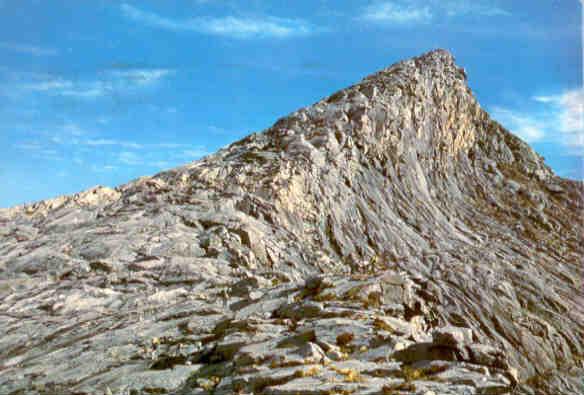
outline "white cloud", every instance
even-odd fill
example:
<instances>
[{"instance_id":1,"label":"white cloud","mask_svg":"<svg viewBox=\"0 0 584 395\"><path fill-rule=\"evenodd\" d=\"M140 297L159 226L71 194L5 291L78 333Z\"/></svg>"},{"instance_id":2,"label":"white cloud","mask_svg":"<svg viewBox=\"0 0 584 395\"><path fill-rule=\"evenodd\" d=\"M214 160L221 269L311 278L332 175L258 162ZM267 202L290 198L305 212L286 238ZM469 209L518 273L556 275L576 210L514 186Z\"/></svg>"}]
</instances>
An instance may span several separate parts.
<instances>
[{"instance_id":1,"label":"white cloud","mask_svg":"<svg viewBox=\"0 0 584 395\"><path fill-rule=\"evenodd\" d=\"M93 164L95 165L91 165L90 169L94 172L98 173L102 173L114 171L119 169L119 167L118 166L108 165L97 165Z\"/></svg>"},{"instance_id":2,"label":"white cloud","mask_svg":"<svg viewBox=\"0 0 584 395\"><path fill-rule=\"evenodd\" d=\"M24 53L29 54L35 56L53 56L57 55L58 51L54 49L48 48L42 48L40 47L8 42L0 42L0 49L4 49L16 52Z\"/></svg>"},{"instance_id":3,"label":"white cloud","mask_svg":"<svg viewBox=\"0 0 584 395\"><path fill-rule=\"evenodd\" d=\"M52 160L62 160L62 158L58 151L43 143L39 141L27 141L14 144L13 147L21 151L25 151L29 155L36 158Z\"/></svg>"},{"instance_id":4,"label":"white cloud","mask_svg":"<svg viewBox=\"0 0 584 395\"><path fill-rule=\"evenodd\" d=\"M157 149L175 149L189 147L188 145L179 143L159 143L147 144L134 142L130 141L126 141L114 139L107 139L102 138L98 139L92 139L77 141L75 142L78 144L90 146L115 146L123 148L134 149L159 150Z\"/></svg>"},{"instance_id":5,"label":"white cloud","mask_svg":"<svg viewBox=\"0 0 584 395\"><path fill-rule=\"evenodd\" d=\"M166 168L171 167L171 163L167 161L163 160L159 160L161 161L156 161L151 163L152 166L158 168Z\"/></svg>"},{"instance_id":6,"label":"white cloud","mask_svg":"<svg viewBox=\"0 0 584 395\"><path fill-rule=\"evenodd\" d=\"M268 16L264 17L248 18L231 16L217 17L198 17L187 19L176 19L160 16L154 13L142 10L125 3L120 6L125 17L149 26L174 31L187 31L242 39L264 37L284 38L298 36L305 36L315 33L317 29L306 21L299 19L288 19Z\"/></svg>"},{"instance_id":7,"label":"white cloud","mask_svg":"<svg viewBox=\"0 0 584 395\"><path fill-rule=\"evenodd\" d=\"M78 125L72 122L68 122L50 132L41 132L40 135L44 136L47 144L52 144L64 146L91 147L98 147L116 149L120 148L123 149L154 151L164 149L186 149L192 147L187 144L169 142L151 143L143 143L112 138L96 137L96 134L87 131L83 129Z\"/></svg>"},{"instance_id":8,"label":"white cloud","mask_svg":"<svg viewBox=\"0 0 584 395\"><path fill-rule=\"evenodd\" d=\"M122 163L123 164L132 166L137 165L143 165L144 163L141 157L136 154L136 153L129 151L123 151L118 154L118 161Z\"/></svg>"},{"instance_id":9,"label":"white cloud","mask_svg":"<svg viewBox=\"0 0 584 395\"><path fill-rule=\"evenodd\" d=\"M483 1L479 0L470 1L464 0L432 0L428 1L416 0L394 0L388 1L376 2L368 6L363 9L359 19L371 22L385 24L418 24L427 23L434 19L441 17L451 18L455 17L474 16L492 17L497 16L506 16L511 15L509 12L497 6L490 1L486 0Z\"/></svg>"},{"instance_id":10,"label":"white cloud","mask_svg":"<svg viewBox=\"0 0 584 395\"><path fill-rule=\"evenodd\" d=\"M185 144L175 143L158 143L157 142L156 147L163 148L178 148L185 147Z\"/></svg>"},{"instance_id":11,"label":"white cloud","mask_svg":"<svg viewBox=\"0 0 584 395\"><path fill-rule=\"evenodd\" d=\"M144 147L144 145L139 143L123 141L112 139L91 139L81 142L85 145L92 146L117 146L127 148L139 149Z\"/></svg>"},{"instance_id":12,"label":"white cloud","mask_svg":"<svg viewBox=\"0 0 584 395\"><path fill-rule=\"evenodd\" d=\"M107 90L100 86L90 87L83 87L79 86L72 89L57 90L51 91L58 95L71 97L84 98L94 98L102 96L106 93Z\"/></svg>"},{"instance_id":13,"label":"white cloud","mask_svg":"<svg viewBox=\"0 0 584 395\"><path fill-rule=\"evenodd\" d=\"M481 1L455 0L447 1L441 0L438 4L443 8L447 15L452 17L457 16L475 15L491 17L496 16L510 16L511 13L503 9L488 1Z\"/></svg>"},{"instance_id":14,"label":"white cloud","mask_svg":"<svg viewBox=\"0 0 584 395\"><path fill-rule=\"evenodd\" d=\"M44 81L22 85L23 89L35 92L39 92L57 96L61 96L83 98L93 98L105 95L106 90L101 82L75 82L68 80L58 79Z\"/></svg>"},{"instance_id":15,"label":"white cloud","mask_svg":"<svg viewBox=\"0 0 584 395\"><path fill-rule=\"evenodd\" d=\"M89 80L71 80L50 76L45 76L42 80L40 75L35 77L36 82L25 83L20 85L20 89L58 96L72 97L79 98L90 99L104 96L108 94L130 92L136 89L147 87L172 74L174 70L164 69L133 69L135 70L113 71L105 72L101 74L99 79Z\"/></svg>"},{"instance_id":16,"label":"white cloud","mask_svg":"<svg viewBox=\"0 0 584 395\"><path fill-rule=\"evenodd\" d=\"M515 134L527 142L531 143L540 140L544 137L545 133L544 134L545 125L527 115L515 112L511 110L499 107L495 107L492 112L493 117L503 125L511 130L511 132Z\"/></svg>"},{"instance_id":17,"label":"white cloud","mask_svg":"<svg viewBox=\"0 0 584 395\"><path fill-rule=\"evenodd\" d=\"M48 139L47 143L59 145L71 145L80 144L81 138L87 135L87 132L81 128L78 124L68 121L62 125L55 127L50 131L44 131L39 134Z\"/></svg>"},{"instance_id":18,"label":"white cloud","mask_svg":"<svg viewBox=\"0 0 584 395\"><path fill-rule=\"evenodd\" d=\"M555 101L555 97L553 96L535 96L534 95L533 100L543 103L550 103Z\"/></svg>"},{"instance_id":19,"label":"white cloud","mask_svg":"<svg viewBox=\"0 0 584 395\"><path fill-rule=\"evenodd\" d=\"M566 137L571 145L576 145L584 147L584 89L570 90L558 95L542 96L537 96L532 99L542 103L549 105L554 118L554 122L558 131L566 135Z\"/></svg>"},{"instance_id":20,"label":"white cloud","mask_svg":"<svg viewBox=\"0 0 584 395\"><path fill-rule=\"evenodd\" d=\"M85 135L87 133L80 126L73 122L68 122L63 125L63 130L71 135L76 137Z\"/></svg>"},{"instance_id":21,"label":"white cloud","mask_svg":"<svg viewBox=\"0 0 584 395\"><path fill-rule=\"evenodd\" d=\"M135 69L133 70L115 71L111 73L117 77L121 78L134 83L138 85L149 85L158 81L166 76L170 75L174 71L167 69Z\"/></svg>"},{"instance_id":22,"label":"white cloud","mask_svg":"<svg viewBox=\"0 0 584 395\"><path fill-rule=\"evenodd\" d=\"M395 23L399 24L412 23L425 23L430 21L433 16L429 7L402 6L391 2L385 2L383 3L374 4L365 8L365 9L360 18L368 21L380 23Z\"/></svg>"},{"instance_id":23,"label":"white cloud","mask_svg":"<svg viewBox=\"0 0 584 395\"><path fill-rule=\"evenodd\" d=\"M127 140L114 135L106 136L93 130L86 130L80 125L68 119L64 123L41 129L36 131L28 127L29 131L23 134L31 137L13 143L12 147L20 152L25 157L55 162L56 161L67 162L66 166L102 173L109 172L120 172L130 168L144 173L165 168L171 168L201 158L210 152L203 146L170 141L152 142ZM129 136L125 133L118 136Z\"/></svg>"},{"instance_id":24,"label":"white cloud","mask_svg":"<svg viewBox=\"0 0 584 395\"><path fill-rule=\"evenodd\" d=\"M38 142L32 142L28 141L26 142L16 143L14 146L15 148L28 151L34 151L39 150L43 148L41 144Z\"/></svg>"},{"instance_id":25,"label":"white cloud","mask_svg":"<svg viewBox=\"0 0 584 395\"><path fill-rule=\"evenodd\" d=\"M54 79L56 80L51 80L34 83L24 86L28 89L36 91L46 91L61 90L70 89L73 84L69 81Z\"/></svg>"},{"instance_id":26,"label":"white cloud","mask_svg":"<svg viewBox=\"0 0 584 395\"><path fill-rule=\"evenodd\" d=\"M523 113L498 107L493 110L493 116L512 131L527 141L532 142L544 139L558 143L568 147L575 148L580 150L584 149L584 89L575 89L565 91L559 94L536 96L531 99L539 103L541 107L527 113Z\"/></svg>"},{"instance_id":27,"label":"white cloud","mask_svg":"<svg viewBox=\"0 0 584 395\"><path fill-rule=\"evenodd\" d=\"M163 144L149 145L149 150L140 154L133 151L126 150L116 153L116 159L120 164L128 166L141 166L159 168L168 168L179 165L185 162L196 160L210 153L204 147L198 146L188 148L177 151L160 151L159 149ZM179 146L185 147L184 144Z\"/></svg>"}]
</instances>

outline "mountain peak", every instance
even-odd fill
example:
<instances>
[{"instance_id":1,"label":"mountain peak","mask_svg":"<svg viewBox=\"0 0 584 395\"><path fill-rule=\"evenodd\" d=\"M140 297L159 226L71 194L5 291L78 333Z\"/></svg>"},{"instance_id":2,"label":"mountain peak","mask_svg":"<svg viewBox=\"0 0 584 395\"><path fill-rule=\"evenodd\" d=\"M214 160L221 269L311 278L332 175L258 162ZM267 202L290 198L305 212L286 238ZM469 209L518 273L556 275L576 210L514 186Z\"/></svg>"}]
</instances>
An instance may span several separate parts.
<instances>
[{"instance_id":1,"label":"mountain peak","mask_svg":"<svg viewBox=\"0 0 584 395\"><path fill-rule=\"evenodd\" d=\"M377 76L382 75L400 70L411 73L413 69L418 69L418 73L426 72L434 74L435 77L445 77L452 76L461 77L462 80L466 81L466 74L463 69L456 64L455 58L449 50L441 49L434 49L418 56L403 60L389 66L383 69L379 72L366 77L365 80L369 80L373 79Z\"/></svg>"},{"instance_id":2,"label":"mountain peak","mask_svg":"<svg viewBox=\"0 0 584 395\"><path fill-rule=\"evenodd\" d=\"M39 387L57 393L133 392L204 393L312 394L316 388L323 392L372 393L416 392L423 393L578 393L584 371L580 365L584 355L580 289L584 248L581 241L582 184L557 178L532 149L484 112L466 84L466 76L446 50L435 50L374 73L358 83L284 117L267 130L249 136L199 161L111 189L97 188L74 196L0 212L0 315L0 329L8 334L0 351L0 386L12 393L36 392ZM17 335L35 333L34 339Z\"/></svg>"},{"instance_id":3,"label":"mountain peak","mask_svg":"<svg viewBox=\"0 0 584 395\"><path fill-rule=\"evenodd\" d=\"M445 49L440 48L436 48L418 56L414 58L420 61L432 64L441 63L447 65L455 65L455 58L451 52Z\"/></svg>"}]
</instances>

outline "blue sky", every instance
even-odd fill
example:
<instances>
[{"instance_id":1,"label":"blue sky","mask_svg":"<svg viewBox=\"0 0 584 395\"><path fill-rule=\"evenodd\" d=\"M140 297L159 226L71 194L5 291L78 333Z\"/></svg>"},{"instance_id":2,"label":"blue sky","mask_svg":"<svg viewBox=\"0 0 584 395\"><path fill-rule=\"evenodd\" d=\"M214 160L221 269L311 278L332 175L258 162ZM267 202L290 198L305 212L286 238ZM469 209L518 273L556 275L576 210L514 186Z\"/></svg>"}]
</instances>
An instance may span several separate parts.
<instances>
[{"instance_id":1,"label":"blue sky","mask_svg":"<svg viewBox=\"0 0 584 395\"><path fill-rule=\"evenodd\" d=\"M99 184L111 186L192 161L250 133L267 128L280 117L354 83L369 74L395 62L438 47L449 49L468 73L471 86L483 107L502 123L531 144L561 176L583 179L582 82L582 4L577 0L478 0L282 1L178 0L152 1L0 0L0 208L71 193Z\"/></svg>"}]
</instances>

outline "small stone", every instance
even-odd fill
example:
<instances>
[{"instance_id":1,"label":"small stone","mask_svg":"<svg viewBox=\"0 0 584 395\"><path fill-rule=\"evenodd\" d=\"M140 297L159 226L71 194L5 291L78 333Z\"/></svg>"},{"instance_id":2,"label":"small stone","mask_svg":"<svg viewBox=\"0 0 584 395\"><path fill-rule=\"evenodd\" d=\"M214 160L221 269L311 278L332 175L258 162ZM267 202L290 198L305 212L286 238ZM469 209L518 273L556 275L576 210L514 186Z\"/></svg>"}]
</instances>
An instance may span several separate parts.
<instances>
[{"instance_id":1,"label":"small stone","mask_svg":"<svg viewBox=\"0 0 584 395\"><path fill-rule=\"evenodd\" d=\"M433 343L439 345L447 346L452 347L457 347L464 344L471 343L473 337L472 330L468 328L450 326L439 328L433 331L432 334Z\"/></svg>"},{"instance_id":2,"label":"small stone","mask_svg":"<svg viewBox=\"0 0 584 395\"><path fill-rule=\"evenodd\" d=\"M514 194L518 192L521 188L521 185L517 182L513 180L509 179L506 179L505 182L505 186L508 191Z\"/></svg>"},{"instance_id":3,"label":"small stone","mask_svg":"<svg viewBox=\"0 0 584 395\"><path fill-rule=\"evenodd\" d=\"M394 345L393 350L394 352L397 351L403 350L409 347L412 343L408 341L399 341Z\"/></svg>"},{"instance_id":4,"label":"small stone","mask_svg":"<svg viewBox=\"0 0 584 395\"><path fill-rule=\"evenodd\" d=\"M564 192L564 188L557 184L550 184L546 185L547 190L553 193L562 193Z\"/></svg>"}]
</instances>

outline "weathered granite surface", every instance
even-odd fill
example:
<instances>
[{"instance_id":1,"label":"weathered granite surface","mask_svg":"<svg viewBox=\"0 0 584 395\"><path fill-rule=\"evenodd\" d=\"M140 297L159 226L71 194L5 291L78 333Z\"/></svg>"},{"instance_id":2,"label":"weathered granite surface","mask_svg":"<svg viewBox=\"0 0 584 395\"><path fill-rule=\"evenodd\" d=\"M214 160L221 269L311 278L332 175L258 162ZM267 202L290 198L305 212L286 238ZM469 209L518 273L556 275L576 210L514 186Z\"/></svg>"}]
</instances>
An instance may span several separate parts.
<instances>
[{"instance_id":1,"label":"weathered granite surface","mask_svg":"<svg viewBox=\"0 0 584 395\"><path fill-rule=\"evenodd\" d=\"M583 198L583 183L558 178L532 149L489 117L480 107L467 85L465 73L445 50L436 50L380 71L357 84L283 118L265 132L252 135L196 162L112 189L99 187L79 194L0 211L0 389L2 394L435 394L584 394Z\"/></svg>"}]
</instances>

